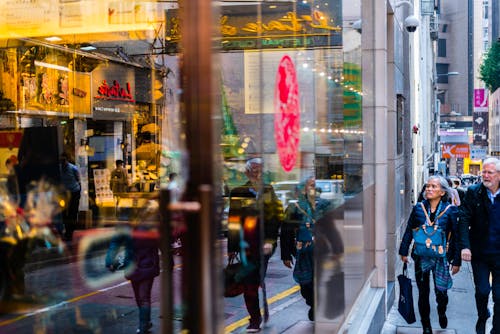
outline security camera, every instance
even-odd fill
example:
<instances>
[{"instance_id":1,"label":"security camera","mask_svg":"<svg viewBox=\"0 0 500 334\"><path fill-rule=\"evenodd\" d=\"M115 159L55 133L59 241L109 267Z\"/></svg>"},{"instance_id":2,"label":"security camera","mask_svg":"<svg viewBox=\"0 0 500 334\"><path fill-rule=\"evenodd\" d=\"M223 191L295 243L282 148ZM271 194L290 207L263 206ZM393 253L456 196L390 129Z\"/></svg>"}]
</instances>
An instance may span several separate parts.
<instances>
[{"instance_id":1,"label":"security camera","mask_svg":"<svg viewBox=\"0 0 500 334\"><path fill-rule=\"evenodd\" d=\"M362 23L361 19L354 21L351 26L352 28L353 29L357 31L359 33L363 32L362 31Z\"/></svg>"},{"instance_id":2,"label":"security camera","mask_svg":"<svg viewBox=\"0 0 500 334\"><path fill-rule=\"evenodd\" d=\"M415 15L411 15L407 17L404 22L404 25L407 31L411 33L411 32L415 32L417 28L419 25L419 20Z\"/></svg>"}]
</instances>

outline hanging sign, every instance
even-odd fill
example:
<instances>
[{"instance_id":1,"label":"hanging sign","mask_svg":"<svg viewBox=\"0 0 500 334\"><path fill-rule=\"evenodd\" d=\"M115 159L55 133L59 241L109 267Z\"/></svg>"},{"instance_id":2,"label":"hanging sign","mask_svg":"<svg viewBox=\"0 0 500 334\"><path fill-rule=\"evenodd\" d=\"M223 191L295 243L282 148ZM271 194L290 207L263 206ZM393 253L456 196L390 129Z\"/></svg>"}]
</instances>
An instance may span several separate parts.
<instances>
[{"instance_id":1,"label":"hanging sign","mask_svg":"<svg viewBox=\"0 0 500 334\"><path fill-rule=\"evenodd\" d=\"M452 158L468 158L470 157L470 153L469 144L442 144L441 149L442 149L442 153L441 158L447 159Z\"/></svg>"}]
</instances>

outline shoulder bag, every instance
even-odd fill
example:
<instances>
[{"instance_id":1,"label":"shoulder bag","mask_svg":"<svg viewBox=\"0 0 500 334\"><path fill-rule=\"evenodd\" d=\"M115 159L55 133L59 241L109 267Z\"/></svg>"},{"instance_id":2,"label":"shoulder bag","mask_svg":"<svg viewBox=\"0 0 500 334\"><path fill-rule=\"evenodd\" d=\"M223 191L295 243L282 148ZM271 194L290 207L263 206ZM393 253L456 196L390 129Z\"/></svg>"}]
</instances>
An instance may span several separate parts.
<instances>
[{"instance_id":1,"label":"shoulder bag","mask_svg":"<svg viewBox=\"0 0 500 334\"><path fill-rule=\"evenodd\" d=\"M451 205L448 205L436 218L434 222L431 222L427 212L423 203L420 203L424 212L426 219L426 223L414 229L413 230L413 237L415 246L414 251L415 255L435 258L446 257L447 245L450 236L450 232L447 239L445 233L439 224L438 219L443 216L443 215Z\"/></svg>"}]
</instances>

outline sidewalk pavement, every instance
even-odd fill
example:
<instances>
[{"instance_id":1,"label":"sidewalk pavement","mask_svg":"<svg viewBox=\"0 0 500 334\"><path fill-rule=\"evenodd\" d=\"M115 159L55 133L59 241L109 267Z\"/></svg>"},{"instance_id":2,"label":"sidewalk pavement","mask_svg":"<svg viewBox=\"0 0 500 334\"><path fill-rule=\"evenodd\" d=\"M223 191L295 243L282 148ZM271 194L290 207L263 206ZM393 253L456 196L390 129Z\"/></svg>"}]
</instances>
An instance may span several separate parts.
<instances>
[{"instance_id":1,"label":"sidewalk pavement","mask_svg":"<svg viewBox=\"0 0 500 334\"><path fill-rule=\"evenodd\" d=\"M477 314L474 296L474 286L472 274L472 270L470 262L463 262L460 272L453 276L453 287L448 291L449 301L447 309L448 325L448 329L441 329L439 325L434 292L431 286L430 302L431 308L431 323L434 334L471 334L475 333L475 324L477 320ZM409 275L412 279L413 288L414 306L417 322L408 325L399 313L397 309L399 293L399 287L396 283L396 296L394 305L390 309L383 327L381 334L421 334L422 330L417 302L418 298L418 291L415 280L414 269L414 262L409 267ZM487 323L486 334L491 330L491 316ZM490 295L490 302L489 307L492 312L492 304Z\"/></svg>"}]
</instances>

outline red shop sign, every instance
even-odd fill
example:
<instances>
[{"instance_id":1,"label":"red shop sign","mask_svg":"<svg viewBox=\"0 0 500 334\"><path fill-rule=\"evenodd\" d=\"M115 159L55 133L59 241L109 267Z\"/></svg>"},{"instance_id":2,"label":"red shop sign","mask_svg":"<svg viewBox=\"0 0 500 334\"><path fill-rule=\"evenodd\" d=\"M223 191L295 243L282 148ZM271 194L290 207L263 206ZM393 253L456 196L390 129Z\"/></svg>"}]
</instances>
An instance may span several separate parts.
<instances>
[{"instance_id":1,"label":"red shop sign","mask_svg":"<svg viewBox=\"0 0 500 334\"><path fill-rule=\"evenodd\" d=\"M286 54L281 60L278 66L276 77L274 100L275 119L274 123L275 137L280 163L282 167L286 172L290 172L295 165L298 153L300 140L300 114L299 93L296 69L290 57Z\"/></svg>"},{"instance_id":2,"label":"red shop sign","mask_svg":"<svg viewBox=\"0 0 500 334\"><path fill-rule=\"evenodd\" d=\"M103 79L101 85L97 88L98 94L95 98L111 100L125 101L130 102L135 102L132 95L131 91L131 87L129 82L126 83L125 87L121 87L117 80L113 80L113 85L108 85L107 81Z\"/></svg>"}]
</instances>

